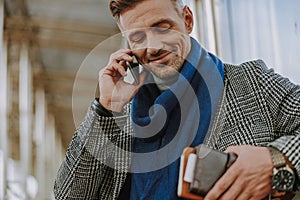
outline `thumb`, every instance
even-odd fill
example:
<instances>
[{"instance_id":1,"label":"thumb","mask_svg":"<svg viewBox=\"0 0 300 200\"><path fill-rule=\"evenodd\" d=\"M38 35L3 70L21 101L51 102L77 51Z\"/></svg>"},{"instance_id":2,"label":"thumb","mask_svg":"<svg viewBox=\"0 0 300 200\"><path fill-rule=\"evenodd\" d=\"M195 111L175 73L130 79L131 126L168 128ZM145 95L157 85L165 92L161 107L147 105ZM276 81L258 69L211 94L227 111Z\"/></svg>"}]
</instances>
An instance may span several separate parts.
<instances>
[{"instance_id":1,"label":"thumb","mask_svg":"<svg viewBox=\"0 0 300 200\"><path fill-rule=\"evenodd\" d=\"M134 93L133 96L135 96L135 95L144 84L147 74L148 73L144 71L140 73L139 78L140 80L138 85L136 85L136 86L133 93Z\"/></svg>"},{"instance_id":2,"label":"thumb","mask_svg":"<svg viewBox=\"0 0 300 200\"><path fill-rule=\"evenodd\" d=\"M230 152L237 153L238 150L237 150L236 146L231 146L227 147L227 149L223 152L228 153Z\"/></svg>"},{"instance_id":3,"label":"thumb","mask_svg":"<svg viewBox=\"0 0 300 200\"><path fill-rule=\"evenodd\" d=\"M141 72L139 76L140 76L140 83L137 85L139 89L144 83L147 75L147 72L143 71L144 72Z\"/></svg>"}]
</instances>

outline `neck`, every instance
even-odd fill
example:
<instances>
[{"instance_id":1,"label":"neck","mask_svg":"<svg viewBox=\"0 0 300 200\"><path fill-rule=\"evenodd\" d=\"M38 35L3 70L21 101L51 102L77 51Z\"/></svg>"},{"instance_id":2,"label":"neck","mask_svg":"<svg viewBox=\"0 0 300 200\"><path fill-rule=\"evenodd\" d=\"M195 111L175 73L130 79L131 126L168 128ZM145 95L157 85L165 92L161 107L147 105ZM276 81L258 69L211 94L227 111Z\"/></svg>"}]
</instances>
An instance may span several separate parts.
<instances>
[{"instance_id":1,"label":"neck","mask_svg":"<svg viewBox=\"0 0 300 200\"><path fill-rule=\"evenodd\" d=\"M159 90L162 92L168 89L176 82L178 78L178 74L175 75L171 77L165 78L167 79L162 79L156 76L152 73L154 80Z\"/></svg>"}]
</instances>

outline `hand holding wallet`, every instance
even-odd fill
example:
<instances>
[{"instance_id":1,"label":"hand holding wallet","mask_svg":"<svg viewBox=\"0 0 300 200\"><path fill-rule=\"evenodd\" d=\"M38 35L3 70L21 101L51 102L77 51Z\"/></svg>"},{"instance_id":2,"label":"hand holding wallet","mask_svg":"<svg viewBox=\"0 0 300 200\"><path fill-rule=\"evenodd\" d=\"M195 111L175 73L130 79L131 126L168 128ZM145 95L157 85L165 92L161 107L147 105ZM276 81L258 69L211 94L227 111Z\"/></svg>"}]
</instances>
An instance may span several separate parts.
<instances>
[{"instance_id":1,"label":"hand holding wallet","mask_svg":"<svg viewBox=\"0 0 300 200\"><path fill-rule=\"evenodd\" d=\"M217 181L235 161L238 157L233 153L226 153L211 149L203 145L200 145L195 148L189 147L185 148L181 156L180 163L180 171L178 185L178 196L181 197L196 200L203 200L204 197ZM286 192L282 193L276 192L263 199L265 200L269 199L284 200L291 200L295 196L295 192Z\"/></svg>"},{"instance_id":2,"label":"hand holding wallet","mask_svg":"<svg viewBox=\"0 0 300 200\"><path fill-rule=\"evenodd\" d=\"M178 196L191 199L195 199L200 200L204 197L217 181L235 161L237 157L234 153L226 153L215 150L205 146L206 145L200 145L195 148L188 147L184 151L181 157L180 171L178 189Z\"/></svg>"}]
</instances>

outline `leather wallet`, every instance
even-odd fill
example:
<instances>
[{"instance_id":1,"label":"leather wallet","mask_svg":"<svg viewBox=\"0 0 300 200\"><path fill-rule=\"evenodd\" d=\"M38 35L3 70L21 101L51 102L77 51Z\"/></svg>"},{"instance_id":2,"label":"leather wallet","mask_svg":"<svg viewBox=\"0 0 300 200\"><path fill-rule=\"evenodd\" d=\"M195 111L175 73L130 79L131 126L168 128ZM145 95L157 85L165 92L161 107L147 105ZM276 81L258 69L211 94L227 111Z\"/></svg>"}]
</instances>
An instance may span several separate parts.
<instances>
[{"instance_id":1,"label":"leather wallet","mask_svg":"<svg viewBox=\"0 0 300 200\"><path fill-rule=\"evenodd\" d=\"M204 199L201 197L204 197L217 181L225 172L235 161L237 157L234 153L226 153L215 150L208 147L204 145L200 145L195 148L188 147L184 151L181 157L180 171L178 189L178 196L191 199ZM190 167L187 167L188 158L191 154L196 154L196 159L192 168L193 169L193 173L185 171L191 169ZM191 181L187 182L185 179L185 175L188 173L192 173Z\"/></svg>"},{"instance_id":2,"label":"leather wallet","mask_svg":"<svg viewBox=\"0 0 300 200\"><path fill-rule=\"evenodd\" d=\"M197 158L196 162L194 174L194 178L189 187L190 192L197 194L204 197L217 181L234 162L238 156L232 153L226 153L215 150L207 147L203 145L200 145L196 147Z\"/></svg>"}]
</instances>

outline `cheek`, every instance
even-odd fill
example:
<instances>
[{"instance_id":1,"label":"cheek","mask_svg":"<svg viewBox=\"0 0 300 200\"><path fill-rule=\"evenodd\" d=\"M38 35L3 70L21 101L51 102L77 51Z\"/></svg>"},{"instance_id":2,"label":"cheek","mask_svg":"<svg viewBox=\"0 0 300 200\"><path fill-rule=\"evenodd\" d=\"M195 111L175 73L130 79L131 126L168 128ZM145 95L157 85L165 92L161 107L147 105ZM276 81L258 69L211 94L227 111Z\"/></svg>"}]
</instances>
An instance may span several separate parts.
<instances>
[{"instance_id":1,"label":"cheek","mask_svg":"<svg viewBox=\"0 0 300 200\"><path fill-rule=\"evenodd\" d=\"M190 36L188 35L184 35L182 34L178 39L179 50L181 51L182 56L184 56L185 57L189 52Z\"/></svg>"},{"instance_id":2,"label":"cheek","mask_svg":"<svg viewBox=\"0 0 300 200\"><path fill-rule=\"evenodd\" d=\"M187 39L189 39L189 35L178 32L173 31L171 34L165 35L167 36L163 38L165 39L163 40L168 41L171 43L175 43L176 45L176 43L181 45L187 42Z\"/></svg>"},{"instance_id":3,"label":"cheek","mask_svg":"<svg viewBox=\"0 0 300 200\"><path fill-rule=\"evenodd\" d=\"M177 53L179 57L185 57L189 50L188 47L188 45L190 41L190 39L188 35L178 34L177 35L173 35L173 37L170 43L169 43L171 47L173 52Z\"/></svg>"}]
</instances>

